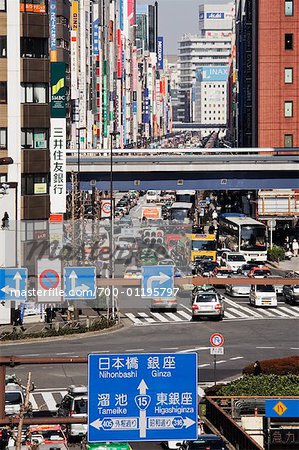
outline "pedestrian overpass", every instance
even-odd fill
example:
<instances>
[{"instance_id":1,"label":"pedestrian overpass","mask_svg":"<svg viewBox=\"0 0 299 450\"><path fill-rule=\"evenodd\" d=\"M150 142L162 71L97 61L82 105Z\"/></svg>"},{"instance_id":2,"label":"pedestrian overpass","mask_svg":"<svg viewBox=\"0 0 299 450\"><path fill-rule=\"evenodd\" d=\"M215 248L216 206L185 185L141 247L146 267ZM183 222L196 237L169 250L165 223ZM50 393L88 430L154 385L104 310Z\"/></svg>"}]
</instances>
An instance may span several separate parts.
<instances>
[{"instance_id":1,"label":"pedestrian overpass","mask_svg":"<svg viewBox=\"0 0 299 450\"><path fill-rule=\"evenodd\" d=\"M282 189L286 188L299 189L299 149L260 149L256 148L232 149L215 148L213 149L191 148L159 149L113 149L112 156L113 178L114 190L128 190L135 189L146 190L151 189L156 190L167 189L171 190L184 189L211 190ZM80 168L80 188L86 190L91 189L91 185L95 185L99 190L110 190L111 150L82 149L80 151L74 150L67 150L67 164L68 188L70 188L70 177L72 172L77 172Z\"/></svg>"}]
</instances>

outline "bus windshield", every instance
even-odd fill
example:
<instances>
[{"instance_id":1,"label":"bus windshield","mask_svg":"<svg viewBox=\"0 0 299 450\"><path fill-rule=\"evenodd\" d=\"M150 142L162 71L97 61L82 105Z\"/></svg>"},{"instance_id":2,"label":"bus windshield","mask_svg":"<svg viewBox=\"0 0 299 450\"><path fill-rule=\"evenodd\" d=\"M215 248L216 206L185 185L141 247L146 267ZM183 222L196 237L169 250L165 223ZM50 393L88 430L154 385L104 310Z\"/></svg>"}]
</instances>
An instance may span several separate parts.
<instances>
[{"instance_id":1,"label":"bus windshield","mask_svg":"<svg viewBox=\"0 0 299 450\"><path fill-rule=\"evenodd\" d=\"M192 250L196 251L205 250L210 250L208 251L214 250L212 251L216 250L216 241L200 240L193 240L192 243Z\"/></svg>"},{"instance_id":2,"label":"bus windshield","mask_svg":"<svg viewBox=\"0 0 299 450\"><path fill-rule=\"evenodd\" d=\"M171 219L176 221L183 222L186 220L184 219L190 219L190 209L184 208L186 209L173 208L175 209L171 209Z\"/></svg>"},{"instance_id":3,"label":"bus windshield","mask_svg":"<svg viewBox=\"0 0 299 450\"><path fill-rule=\"evenodd\" d=\"M266 250L266 240L265 227L259 226L253 225L255 226L241 226L241 237L240 250L257 250L259 251Z\"/></svg>"}]
</instances>

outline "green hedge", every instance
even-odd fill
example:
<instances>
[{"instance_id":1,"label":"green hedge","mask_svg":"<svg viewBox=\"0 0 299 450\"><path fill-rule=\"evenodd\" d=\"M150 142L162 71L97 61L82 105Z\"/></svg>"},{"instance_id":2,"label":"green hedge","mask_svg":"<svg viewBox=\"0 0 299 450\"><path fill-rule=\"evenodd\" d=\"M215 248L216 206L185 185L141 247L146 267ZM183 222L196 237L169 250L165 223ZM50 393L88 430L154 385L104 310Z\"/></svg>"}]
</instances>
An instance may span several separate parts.
<instances>
[{"instance_id":1,"label":"green hedge","mask_svg":"<svg viewBox=\"0 0 299 450\"><path fill-rule=\"evenodd\" d=\"M277 262L281 261L285 259L285 250L281 247L274 245L273 244L272 250L270 247L268 250L268 260L271 261Z\"/></svg>"},{"instance_id":2,"label":"green hedge","mask_svg":"<svg viewBox=\"0 0 299 450\"><path fill-rule=\"evenodd\" d=\"M286 375L282 376L276 375L261 375L257 376L249 375L245 375L245 376L226 385L217 390L217 395L224 396L299 396L299 375Z\"/></svg>"}]
</instances>

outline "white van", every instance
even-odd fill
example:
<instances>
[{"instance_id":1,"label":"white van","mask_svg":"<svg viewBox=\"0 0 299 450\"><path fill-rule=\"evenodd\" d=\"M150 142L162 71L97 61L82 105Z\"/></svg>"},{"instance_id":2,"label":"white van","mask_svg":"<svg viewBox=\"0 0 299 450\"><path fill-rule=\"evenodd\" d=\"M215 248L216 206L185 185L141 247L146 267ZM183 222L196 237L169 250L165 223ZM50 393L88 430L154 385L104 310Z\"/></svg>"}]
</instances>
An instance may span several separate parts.
<instances>
[{"instance_id":1,"label":"white van","mask_svg":"<svg viewBox=\"0 0 299 450\"><path fill-rule=\"evenodd\" d=\"M277 307L277 294L275 289L274 286L270 285L252 285L250 290L249 297L249 301L250 305L256 306Z\"/></svg>"},{"instance_id":2,"label":"white van","mask_svg":"<svg viewBox=\"0 0 299 450\"><path fill-rule=\"evenodd\" d=\"M8 383L5 387L5 414L8 415L16 415L20 413L21 407L25 400L25 396L23 388L19 385L15 383Z\"/></svg>"},{"instance_id":3,"label":"white van","mask_svg":"<svg viewBox=\"0 0 299 450\"><path fill-rule=\"evenodd\" d=\"M160 199L161 191L148 190L146 194L146 202L149 203L155 203L159 201Z\"/></svg>"}]
</instances>

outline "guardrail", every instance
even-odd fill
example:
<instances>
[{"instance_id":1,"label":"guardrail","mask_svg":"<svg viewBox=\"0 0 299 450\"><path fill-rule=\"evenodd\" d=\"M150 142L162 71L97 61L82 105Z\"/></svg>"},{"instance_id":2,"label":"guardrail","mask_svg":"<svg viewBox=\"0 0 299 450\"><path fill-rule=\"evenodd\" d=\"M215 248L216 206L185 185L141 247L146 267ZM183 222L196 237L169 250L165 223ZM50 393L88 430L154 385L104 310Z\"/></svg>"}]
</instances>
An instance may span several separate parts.
<instances>
[{"instance_id":1,"label":"guardrail","mask_svg":"<svg viewBox=\"0 0 299 450\"><path fill-rule=\"evenodd\" d=\"M213 397L206 397L206 417L220 432L237 450L263 450L263 448L233 420L227 412L219 406Z\"/></svg>"},{"instance_id":2,"label":"guardrail","mask_svg":"<svg viewBox=\"0 0 299 450\"><path fill-rule=\"evenodd\" d=\"M117 156L126 156L150 155L148 156L160 155L179 156L191 154L207 154L211 155L228 154L237 155L241 154L252 155L267 154L275 156L283 155L284 154L297 152L299 155L299 148L286 149L274 148L200 148L189 147L187 148L151 148L117 149L112 149L112 155ZM66 155L72 157L77 157L80 153L80 158L86 156L99 156L108 157L111 153L111 149L83 149L67 149Z\"/></svg>"}]
</instances>

